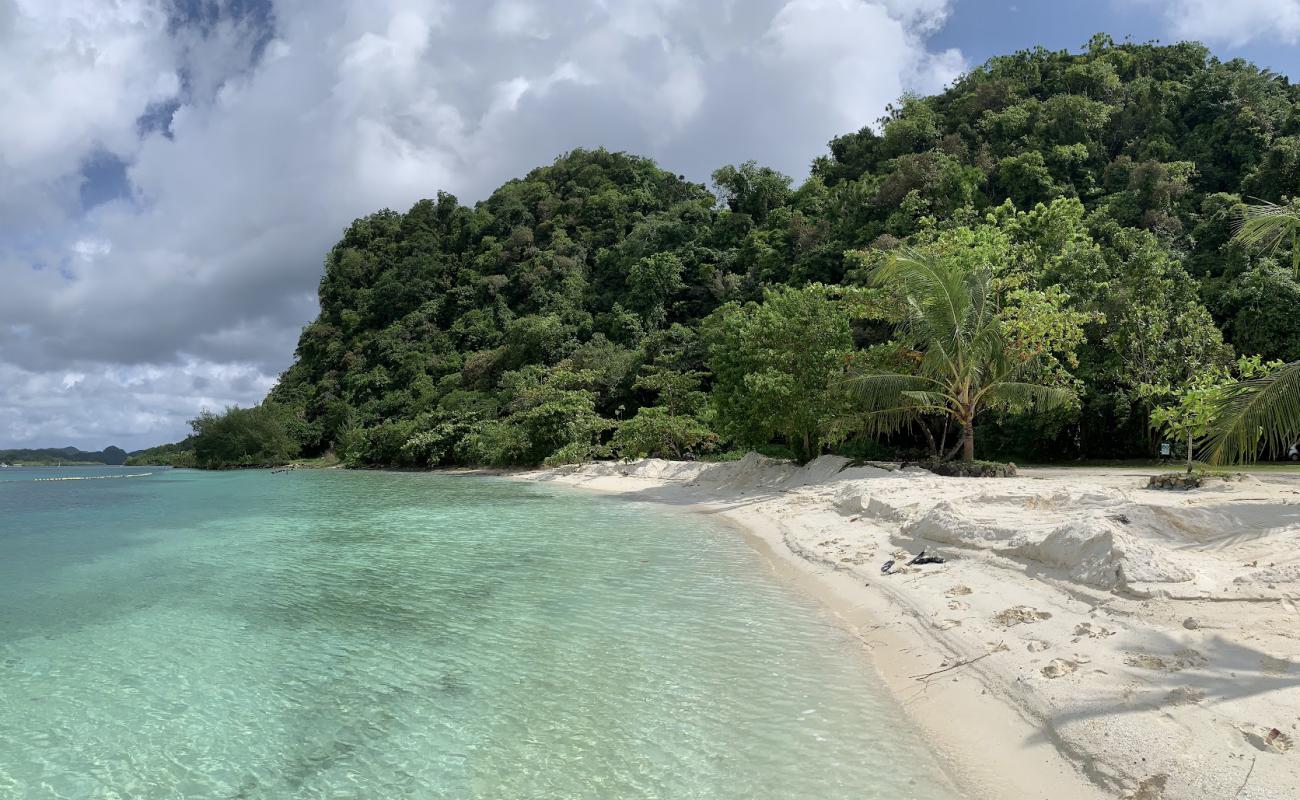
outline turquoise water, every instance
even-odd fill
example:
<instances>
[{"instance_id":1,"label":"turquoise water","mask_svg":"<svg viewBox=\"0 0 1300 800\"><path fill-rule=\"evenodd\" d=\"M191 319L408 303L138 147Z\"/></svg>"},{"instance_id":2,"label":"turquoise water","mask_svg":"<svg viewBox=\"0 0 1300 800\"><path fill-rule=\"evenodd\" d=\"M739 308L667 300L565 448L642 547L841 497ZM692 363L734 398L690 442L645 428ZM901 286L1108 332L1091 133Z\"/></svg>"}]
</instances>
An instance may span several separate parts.
<instances>
[{"instance_id":1,"label":"turquoise water","mask_svg":"<svg viewBox=\"0 0 1300 800\"><path fill-rule=\"evenodd\" d=\"M34 477L127 475L141 468L0 469L0 798L567 798L945 798L933 761L870 671L859 645L808 597L778 581L740 537L700 516L558 488L483 478L333 471L207 473L159 470L149 477L37 483Z\"/></svg>"}]
</instances>

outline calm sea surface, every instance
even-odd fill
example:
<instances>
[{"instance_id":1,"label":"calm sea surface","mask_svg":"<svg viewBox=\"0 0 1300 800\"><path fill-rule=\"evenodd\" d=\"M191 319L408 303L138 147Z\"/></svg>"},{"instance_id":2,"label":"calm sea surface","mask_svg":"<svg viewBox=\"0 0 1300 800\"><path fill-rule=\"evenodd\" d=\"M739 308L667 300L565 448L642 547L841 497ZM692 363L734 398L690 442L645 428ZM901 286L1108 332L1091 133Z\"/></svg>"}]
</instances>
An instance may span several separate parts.
<instances>
[{"instance_id":1,"label":"calm sea surface","mask_svg":"<svg viewBox=\"0 0 1300 800\"><path fill-rule=\"evenodd\" d=\"M561 489L482 478L332 471L208 473L156 470L149 477L39 482L36 477L119 476L150 471L144 468L0 469L0 798L592 798L810 798L946 798L934 762L871 673L859 645L810 599L777 580L739 536L698 516Z\"/></svg>"}]
</instances>

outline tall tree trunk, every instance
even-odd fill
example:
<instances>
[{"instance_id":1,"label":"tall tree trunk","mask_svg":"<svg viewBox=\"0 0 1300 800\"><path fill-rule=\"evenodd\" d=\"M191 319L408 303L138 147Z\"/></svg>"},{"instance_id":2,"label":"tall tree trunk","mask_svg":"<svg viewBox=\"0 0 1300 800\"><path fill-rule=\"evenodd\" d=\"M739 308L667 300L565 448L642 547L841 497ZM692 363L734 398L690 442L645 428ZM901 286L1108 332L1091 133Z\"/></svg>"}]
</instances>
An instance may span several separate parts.
<instances>
[{"instance_id":1,"label":"tall tree trunk","mask_svg":"<svg viewBox=\"0 0 1300 800\"><path fill-rule=\"evenodd\" d=\"M969 462L973 462L975 457L975 445L973 427L970 423L964 423L963 428L962 446L963 454L963 460Z\"/></svg>"}]
</instances>

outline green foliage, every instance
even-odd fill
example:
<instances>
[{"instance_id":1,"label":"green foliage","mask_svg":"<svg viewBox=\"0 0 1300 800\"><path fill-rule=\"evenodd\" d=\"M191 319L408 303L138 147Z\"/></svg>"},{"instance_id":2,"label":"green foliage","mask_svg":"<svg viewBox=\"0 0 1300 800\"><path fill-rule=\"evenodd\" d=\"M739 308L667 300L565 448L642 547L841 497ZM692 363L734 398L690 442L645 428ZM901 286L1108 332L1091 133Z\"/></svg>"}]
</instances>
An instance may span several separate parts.
<instances>
[{"instance_id":1,"label":"green foliage","mask_svg":"<svg viewBox=\"0 0 1300 800\"><path fill-rule=\"evenodd\" d=\"M1277 455L1285 453L1290 446L1300 441L1300 362L1289 362L1263 375L1228 386L1216 397L1211 411L1212 419L1203 449L1208 454L1210 463L1247 462L1255 460L1260 454Z\"/></svg>"},{"instance_id":2,"label":"green foliage","mask_svg":"<svg viewBox=\"0 0 1300 800\"><path fill-rule=\"evenodd\" d=\"M188 437L180 442L168 444L135 452L125 459L126 466L168 466L180 468L191 468L197 466L194 450L193 437Z\"/></svg>"},{"instance_id":3,"label":"green foliage","mask_svg":"<svg viewBox=\"0 0 1300 800\"><path fill-rule=\"evenodd\" d=\"M554 456L562 463L587 460L603 452L599 436L614 425L595 411L596 394L588 388L594 375L588 372L574 373L559 369L548 371L537 365L531 365L519 371L508 373L502 379L503 393L507 398L504 417L484 424L464 438L464 447L472 462L494 465L519 463L536 464Z\"/></svg>"},{"instance_id":4,"label":"green foliage","mask_svg":"<svg viewBox=\"0 0 1300 800\"><path fill-rule=\"evenodd\" d=\"M1292 261L1292 273L1300 280L1300 201L1292 200L1284 205L1265 202L1240 206L1233 240L1249 248L1257 248L1267 251L1274 251L1284 245L1290 246Z\"/></svg>"},{"instance_id":5,"label":"green foliage","mask_svg":"<svg viewBox=\"0 0 1300 800\"><path fill-rule=\"evenodd\" d=\"M936 417L946 426L950 420L961 430L962 461L973 462L975 457L975 423L980 414L992 408L1014 413L1036 408L1049 411L1071 402L1074 394L1064 387L1044 385L1034 380L1035 366L1042 353L1017 348L1009 337L994 300L994 281L992 265L972 268L964 262L970 253L940 249L936 252L910 250L897 253L876 268L871 280L895 290L903 310L897 330L898 342L911 368L855 370L848 382L863 405L863 427L868 433L889 434ZM957 447L942 456L950 457L956 453Z\"/></svg>"},{"instance_id":6,"label":"green foliage","mask_svg":"<svg viewBox=\"0 0 1300 800\"><path fill-rule=\"evenodd\" d=\"M65 464L93 464L120 465L131 462L126 452L115 446L110 446L101 451L83 451L74 447L31 449L10 449L0 450L0 464L39 466Z\"/></svg>"},{"instance_id":7,"label":"green foliage","mask_svg":"<svg viewBox=\"0 0 1300 800\"><path fill-rule=\"evenodd\" d=\"M206 469L217 469L237 467L271 466L286 463L298 454L299 446L289 433L291 410L270 401L251 408L228 407L223 413L205 411L191 421L195 466Z\"/></svg>"},{"instance_id":8,"label":"green foliage","mask_svg":"<svg viewBox=\"0 0 1300 800\"><path fill-rule=\"evenodd\" d=\"M1214 430L1219 410L1240 382L1257 379L1281 366L1281 362L1265 362L1258 356L1248 357L1242 356L1231 369L1217 366L1201 370L1179 389L1160 387L1157 392L1168 403L1153 409L1150 422L1170 440L1184 444L1188 472L1192 471L1197 445Z\"/></svg>"},{"instance_id":9,"label":"green foliage","mask_svg":"<svg viewBox=\"0 0 1300 800\"><path fill-rule=\"evenodd\" d=\"M714 377L713 397L723 429L741 443L754 446L778 437L802 460L812 459L835 437L835 423L849 411L841 377L853 351L850 319L845 304L836 298L834 290L816 283L802 289L782 288L770 290L763 303L727 304L704 322L702 332L708 346L710 367Z\"/></svg>"},{"instance_id":10,"label":"green foliage","mask_svg":"<svg viewBox=\"0 0 1300 800\"><path fill-rule=\"evenodd\" d=\"M643 457L680 458L686 455L700 455L709 453L716 449L720 438L694 416L674 414L666 407L642 407L634 417L619 424L611 443L611 450L620 457L631 459Z\"/></svg>"}]
</instances>

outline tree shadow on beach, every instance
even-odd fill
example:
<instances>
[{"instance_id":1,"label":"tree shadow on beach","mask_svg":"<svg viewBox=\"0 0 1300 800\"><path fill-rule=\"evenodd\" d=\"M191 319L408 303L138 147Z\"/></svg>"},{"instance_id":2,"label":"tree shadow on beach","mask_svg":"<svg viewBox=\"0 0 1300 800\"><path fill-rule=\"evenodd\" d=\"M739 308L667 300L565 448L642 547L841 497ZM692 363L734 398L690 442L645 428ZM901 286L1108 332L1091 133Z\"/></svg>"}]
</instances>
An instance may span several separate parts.
<instances>
[{"instance_id":1,"label":"tree shadow on beach","mask_svg":"<svg viewBox=\"0 0 1300 800\"><path fill-rule=\"evenodd\" d=\"M1186 643L1164 634L1150 636L1142 649L1130 651L1116 672L1099 667L1104 673L1115 675L1118 689L1096 696L1082 707L1054 716L1051 721L1052 727L1059 729L1090 719L1111 718L1193 704L1209 708L1221 704L1300 688L1300 665L1216 635L1190 649ZM1048 740L1050 733L1044 730L1027 740L1027 744ZM1278 723L1270 720L1234 720L1269 727ZM1144 684L1144 688L1132 689L1132 681ZM1292 698L1286 705L1295 705Z\"/></svg>"}]
</instances>

